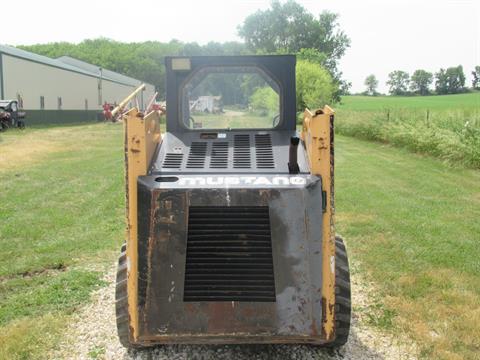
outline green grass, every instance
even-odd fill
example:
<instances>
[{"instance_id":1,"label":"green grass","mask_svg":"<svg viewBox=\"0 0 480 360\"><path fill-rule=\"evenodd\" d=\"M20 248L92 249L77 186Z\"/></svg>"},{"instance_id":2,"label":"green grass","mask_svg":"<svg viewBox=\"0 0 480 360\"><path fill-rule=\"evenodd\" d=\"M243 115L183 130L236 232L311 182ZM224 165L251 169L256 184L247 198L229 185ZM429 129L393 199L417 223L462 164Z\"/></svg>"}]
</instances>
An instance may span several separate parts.
<instances>
[{"instance_id":1,"label":"green grass","mask_svg":"<svg viewBox=\"0 0 480 360\"><path fill-rule=\"evenodd\" d=\"M423 357L434 359L474 359L479 352L480 325L480 234L480 171L448 166L433 158L415 155L405 149L338 136L336 146L336 215L338 232L345 237L352 263L356 269L374 282L378 291L365 311L368 322L386 331L406 334L416 341ZM124 234L124 209L122 125L96 124L9 132L0 135L0 182L3 186L0 195L0 280L0 359L19 359L44 358L61 336L71 313L89 298L91 291L102 285L101 273L115 259ZM92 348L90 357L101 357L103 349Z\"/></svg>"},{"instance_id":2,"label":"green grass","mask_svg":"<svg viewBox=\"0 0 480 360\"><path fill-rule=\"evenodd\" d=\"M354 264L359 264L360 271L369 275L380 291L368 312L371 323L385 329L409 334L418 343L422 357L434 359L476 359L480 351L480 264L480 172L457 167L448 167L437 160L414 155L404 150L339 136L336 145L336 208L337 231L345 237L350 255Z\"/></svg>"},{"instance_id":3,"label":"green grass","mask_svg":"<svg viewBox=\"0 0 480 360\"><path fill-rule=\"evenodd\" d=\"M70 309L84 302L89 299L91 289L104 283L98 279L98 272L81 270L77 270L64 271L60 274L45 276L35 276L27 278L16 278L6 282L0 287L2 292L5 296L0 299L0 326L4 326L11 321L23 317L27 317L38 316L47 313L66 308Z\"/></svg>"},{"instance_id":4,"label":"green grass","mask_svg":"<svg viewBox=\"0 0 480 360\"><path fill-rule=\"evenodd\" d=\"M243 129L266 128L270 128L272 127L274 115L269 115L261 116L254 113L226 110L224 114L204 114L200 113L192 115L196 123L201 124L204 129L238 129L245 128Z\"/></svg>"},{"instance_id":5,"label":"green grass","mask_svg":"<svg viewBox=\"0 0 480 360\"><path fill-rule=\"evenodd\" d=\"M70 317L59 312L55 313L50 313L37 317L23 318L9 322L8 326L2 327L0 335L0 359L5 360L17 360L48 359L47 351L61 338L66 323Z\"/></svg>"},{"instance_id":6,"label":"green grass","mask_svg":"<svg viewBox=\"0 0 480 360\"><path fill-rule=\"evenodd\" d=\"M478 109L480 106L480 92L450 95L430 96L411 96L407 97L397 96L343 96L341 102L337 107L339 109L361 111L370 111L386 109L425 109L438 110L459 108L466 109Z\"/></svg>"},{"instance_id":7,"label":"green grass","mask_svg":"<svg viewBox=\"0 0 480 360\"><path fill-rule=\"evenodd\" d=\"M465 94L441 96L411 97L385 97L347 96L342 99L342 103L337 107L336 126L337 133L363 139L389 143L400 147L404 147L414 152L429 154L451 163L460 163L471 168L480 168L480 92Z\"/></svg>"},{"instance_id":8,"label":"green grass","mask_svg":"<svg viewBox=\"0 0 480 360\"><path fill-rule=\"evenodd\" d=\"M66 321L71 312L88 300L91 292L104 283L100 281L106 266L112 265L124 236L124 213L122 133L122 125L95 124L91 125L52 127L41 129L27 129L22 132L14 130L0 134L0 182L2 186L0 193L0 335L0 358L11 359L36 358L45 356L45 348L53 345L47 339L55 340L58 333L62 331L62 324L55 321L51 328L42 321L50 316ZM25 343L24 339L29 339L35 345L27 346L29 351L18 349L17 343ZM50 331L48 336L40 336L45 331ZM45 328L39 334L38 327Z\"/></svg>"}]
</instances>

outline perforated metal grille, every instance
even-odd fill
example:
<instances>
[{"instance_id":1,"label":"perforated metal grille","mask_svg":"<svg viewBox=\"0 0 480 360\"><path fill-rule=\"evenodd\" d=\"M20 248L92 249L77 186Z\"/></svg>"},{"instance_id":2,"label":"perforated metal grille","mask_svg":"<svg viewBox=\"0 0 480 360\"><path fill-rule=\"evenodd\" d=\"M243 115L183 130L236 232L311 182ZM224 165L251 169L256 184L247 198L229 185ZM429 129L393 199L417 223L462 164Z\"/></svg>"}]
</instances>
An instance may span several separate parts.
<instances>
[{"instance_id":1,"label":"perforated metal grille","mask_svg":"<svg viewBox=\"0 0 480 360\"><path fill-rule=\"evenodd\" d=\"M228 167L228 163L229 149L228 142L214 142L212 145L212 149L210 165L211 168L226 168Z\"/></svg>"},{"instance_id":2,"label":"perforated metal grille","mask_svg":"<svg viewBox=\"0 0 480 360\"><path fill-rule=\"evenodd\" d=\"M181 168L183 158L183 154L179 153L167 153L165 156L162 166L162 168Z\"/></svg>"},{"instance_id":3,"label":"perforated metal grille","mask_svg":"<svg viewBox=\"0 0 480 360\"><path fill-rule=\"evenodd\" d=\"M186 260L184 295L184 301L244 301L275 302L275 290L271 238L269 215L268 207L195 207L189 207L189 217Z\"/></svg>"},{"instance_id":4,"label":"perforated metal grille","mask_svg":"<svg viewBox=\"0 0 480 360\"><path fill-rule=\"evenodd\" d=\"M250 144L250 136L247 134L239 134L234 136L234 141L233 168L251 168Z\"/></svg>"},{"instance_id":5,"label":"perforated metal grille","mask_svg":"<svg viewBox=\"0 0 480 360\"><path fill-rule=\"evenodd\" d=\"M186 168L203 168L205 164L205 160L207 152L207 145L209 145L205 142L192 142L187 162Z\"/></svg>"},{"instance_id":6,"label":"perforated metal grille","mask_svg":"<svg viewBox=\"0 0 480 360\"><path fill-rule=\"evenodd\" d=\"M275 168L274 156L273 154L272 143L270 134L255 134L255 139L256 161L256 168L263 168L268 169Z\"/></svg>"}]
</instances>

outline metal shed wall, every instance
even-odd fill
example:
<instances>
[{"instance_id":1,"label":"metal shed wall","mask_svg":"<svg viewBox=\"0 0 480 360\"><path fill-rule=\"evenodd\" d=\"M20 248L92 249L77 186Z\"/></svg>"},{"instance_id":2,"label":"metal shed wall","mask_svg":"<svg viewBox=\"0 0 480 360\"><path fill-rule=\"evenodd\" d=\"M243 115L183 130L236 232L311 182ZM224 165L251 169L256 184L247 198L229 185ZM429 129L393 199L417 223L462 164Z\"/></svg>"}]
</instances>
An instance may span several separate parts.
<instances>
[{"instance_id":1,"label":"metal shed wall","mask_svg":"<svg viewBox=\"0 0 480 360\"><path fill-rule=\"evenodd\" d=\"M77 68L72 64L64 64L57 60L29 53L18 49L2 46L0 50L0 97L6 99L15 99L20 95L23 100L23 106L27 113L27 124L41 123L72 122L95 120L102 109L102 105L105 101L109 103L118 103L134 90L141 82L132 78L117 74L120 80L124 77L130 80L125 83L105 77L100 78L99 74L91 72L86 69ZM140 107L144 107L155 91L154 85L146 84L146 89L138 99ZM45 107L41 108L41 96ZM107 71L113 74L117 73Z\"/></svg>"}]
</instances>

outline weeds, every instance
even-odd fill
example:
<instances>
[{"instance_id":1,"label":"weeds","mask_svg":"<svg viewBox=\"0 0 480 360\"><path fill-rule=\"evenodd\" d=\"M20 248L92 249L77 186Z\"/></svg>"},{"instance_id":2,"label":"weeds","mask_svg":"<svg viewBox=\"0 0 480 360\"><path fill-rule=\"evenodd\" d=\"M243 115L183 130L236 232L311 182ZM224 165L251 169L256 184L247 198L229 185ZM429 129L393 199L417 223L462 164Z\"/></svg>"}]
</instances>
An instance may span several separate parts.
<instances>
[{"instance_id":1,"label":"weeds","mask_svg":"<svg viewBox=\"0 0 480 360\"><path fill-rule=\"evenodd\" d=\"M432 155L448 162L462 165L473 168L480 168L480 109L450 110L433 110L428 112L428 118L426 110L408 109L365 111L344 110L340 109L337 113L336 122L336 132L340 134L373 141L378 141L409 149L410 151Z\"/></svg>"}]
</instances>

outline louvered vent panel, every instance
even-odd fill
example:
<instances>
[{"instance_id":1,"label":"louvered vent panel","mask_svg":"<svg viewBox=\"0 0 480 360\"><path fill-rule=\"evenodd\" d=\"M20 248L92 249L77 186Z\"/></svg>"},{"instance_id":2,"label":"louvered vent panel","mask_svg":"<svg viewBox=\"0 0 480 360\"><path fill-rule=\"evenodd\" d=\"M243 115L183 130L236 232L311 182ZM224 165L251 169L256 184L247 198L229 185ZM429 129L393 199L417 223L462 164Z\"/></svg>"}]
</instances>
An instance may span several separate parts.
<instances>
[{"instance_id":1,"label":"louvered vent panel","mask_svg":"<svg viewBox=\"0 0 480 360\"><path fill-rule=\"evenodd\" d=\"M234 136L234 147L233 168L251 168L250 142L250 135L246 134L238 134Z\"/></svg>"},{"instance_id":2,"label":"louvered vent panel","mask_svg":"<svg viewBox=\"0 0 480 360\"><path fill-rule=\"evenodd\" d=\"M227 168L228 166L228 161L229 149L228 142L214 142L212 145L212 150L210 164L210 168Z\"/></svg>"},{"instance_id":3,"label":"louvered vent panel","mask_svg":"<svg viewBox=\"0 0 480 360\"><path fill-rule=\"evenodd\" d=\"M274 158L273 153L271 138L270 134L255 134L256 164L257 168L264 168L266 169L275 168Z\"/></svg>"},{"instance_id":4,"label":"louvered vent panel","mask_svg":"<svg viewBox=\"0 0 480 360\"><path fill-rule=\"evenodd\" d=\"M162 168L181 168L183 158L183 154L179 153L167 153L165 156L162 166Z\"/></svg>"},{"instance_id":5,"label":"louvered vent panel","mask_svg":"<svg viewBox=\"0 0 480 360\"><path fill-rule=\"evenodd\" d=\"M184 291L184 301L242 301L275 302L275 290L269 212L268 207L195 207L189 207L189 217Z\"/></svg>"},{"instance_id":6,"label":"louvered vent panel","mask_svg":"<svg viewBox=\"0 0 480 360\"><path fill-rule=\"evenodd\" d=\"M205 142L192 142L187 162L186 168L204 168L206 155L207 151L207 143Z\"/></svg>"}]
</instances>

